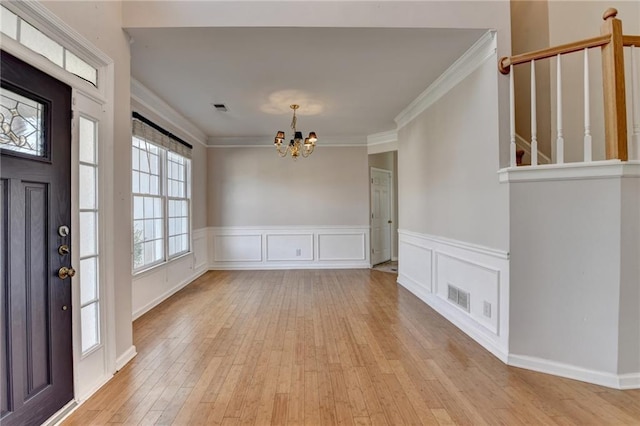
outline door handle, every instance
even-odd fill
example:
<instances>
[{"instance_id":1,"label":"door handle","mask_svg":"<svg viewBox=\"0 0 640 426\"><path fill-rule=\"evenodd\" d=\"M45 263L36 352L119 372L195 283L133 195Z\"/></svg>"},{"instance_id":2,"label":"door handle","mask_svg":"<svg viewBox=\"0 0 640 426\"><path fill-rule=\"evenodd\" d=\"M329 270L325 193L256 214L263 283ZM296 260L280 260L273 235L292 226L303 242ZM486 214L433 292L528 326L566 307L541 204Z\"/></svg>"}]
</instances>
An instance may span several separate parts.
<instances>
[{"instance_id":1,"label":"door handle","mask_svg":"<svg viewBox=\"0 0 640 426\"><path fill-rule=\"evenodd\" d=\"M392 220L388 220L388 224L391 224L392 222Z\"/></svg>"},{"instance_id":2,"label":"door handle","mask_svg":"<svg viewBox=\"0 0 640 426\"><path fill-rule=\"evenodd\" d=\"M58 271L58 277L63 280L69 277L69 278L73 277L76 273L75 269L71 267L66 267L62 266Z\"/></svg>"}]
</instances>

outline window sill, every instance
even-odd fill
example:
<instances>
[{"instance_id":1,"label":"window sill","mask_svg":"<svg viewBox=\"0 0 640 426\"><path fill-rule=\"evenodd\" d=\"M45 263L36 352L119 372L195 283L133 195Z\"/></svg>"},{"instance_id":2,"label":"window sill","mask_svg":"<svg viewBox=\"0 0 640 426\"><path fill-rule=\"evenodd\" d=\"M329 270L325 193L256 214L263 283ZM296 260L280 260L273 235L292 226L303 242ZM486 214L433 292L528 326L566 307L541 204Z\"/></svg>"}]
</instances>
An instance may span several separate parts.
<instances>
[{"instance_id":1,"label":"window sill","mask_svg":"<svg viewBox=\"0 0 640 426\"><path fill-rule=\"evenodd\" d=\"M153 272L154 272L162 267L166 267L173 262L193 254L193 251L188 251L161 263L155 264L147 268L136 271L132 271L132 277L135 279L140 277L145 276Z\"/></svg>"}]
</instances>

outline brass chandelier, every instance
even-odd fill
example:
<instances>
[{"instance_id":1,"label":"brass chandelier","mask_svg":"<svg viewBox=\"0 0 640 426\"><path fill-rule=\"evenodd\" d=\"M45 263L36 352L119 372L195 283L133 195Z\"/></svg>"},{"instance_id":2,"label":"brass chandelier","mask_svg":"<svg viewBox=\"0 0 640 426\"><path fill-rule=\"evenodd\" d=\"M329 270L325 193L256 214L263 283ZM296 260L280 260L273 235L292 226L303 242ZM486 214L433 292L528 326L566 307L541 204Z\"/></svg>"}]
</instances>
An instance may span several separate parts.
<instances>
[{"instance_id":1,"label":"brass chandelier","mask_svg":"<svg viewBox=\"0 0 640 426\"><path fill-rule=\"evenodd\" d=\"M274 140L274 144L280 157L285 157L289 152L294 160L301 156L306 158L312 153L316 145L317 137L315 132L310 132L308 137L303 140L302 132L296 130L297 119L296 115L296 111L301 106L294 104L289 106L293 111L293 116L291 126L294 135L290 142L282 148L282 145L285 139L285 133L282 131L278 131Z\"/></svg>"}]
</instances>

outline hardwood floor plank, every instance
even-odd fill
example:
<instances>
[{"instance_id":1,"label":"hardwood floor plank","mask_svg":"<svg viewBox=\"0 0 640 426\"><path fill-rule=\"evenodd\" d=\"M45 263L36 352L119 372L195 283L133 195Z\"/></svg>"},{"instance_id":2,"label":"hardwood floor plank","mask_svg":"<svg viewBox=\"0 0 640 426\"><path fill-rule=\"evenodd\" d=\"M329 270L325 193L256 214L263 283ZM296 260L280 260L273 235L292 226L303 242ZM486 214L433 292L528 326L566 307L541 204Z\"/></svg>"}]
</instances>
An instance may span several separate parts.
<instances>
[{"instance_id":1,"label":"hardwood floor plank","mask_svg":"<svg viewBox=\"0 0 640 426\"><path fill-rule=\"evenodd\" d=\"M640 391L620 391L506 366L397 283L393 274L366 270L290 270L282 271L210 271L134 322L134 341L139 355L64 421L63 425L149 424L254 425L325 425L342 424L371 425L435 424L446 425L640 425Z\"/></svg>"}]
</instances>

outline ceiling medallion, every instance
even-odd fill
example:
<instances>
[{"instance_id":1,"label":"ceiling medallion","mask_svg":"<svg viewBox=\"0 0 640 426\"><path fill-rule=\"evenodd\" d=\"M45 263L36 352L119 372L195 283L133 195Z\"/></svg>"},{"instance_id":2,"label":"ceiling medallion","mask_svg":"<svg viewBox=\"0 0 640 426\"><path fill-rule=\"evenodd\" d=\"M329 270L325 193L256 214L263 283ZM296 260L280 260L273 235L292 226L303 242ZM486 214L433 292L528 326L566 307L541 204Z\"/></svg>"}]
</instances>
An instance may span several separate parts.
<instances>
[{"instance_id":1,"label":"ceiling medallion","mask_svg":"<svg viewBox=\"0 0 640 426\"><path fill-rule=\"evenodd\" d=\"M300 155L305 158L312 154L316 144L317 137L315 132L310 132L308 137L303 140L302 132L296 130L297 119L296 115L296 111L301 106L294 104L289 106L293 111L293 116L291 126L294 135L289 144L282 148L282 144L285 139L285 133L282 131L278 131L274 140L274 144L280 157L285 157L289 152L293 159L297 159Z\"/></svg>"}]
</instances>

